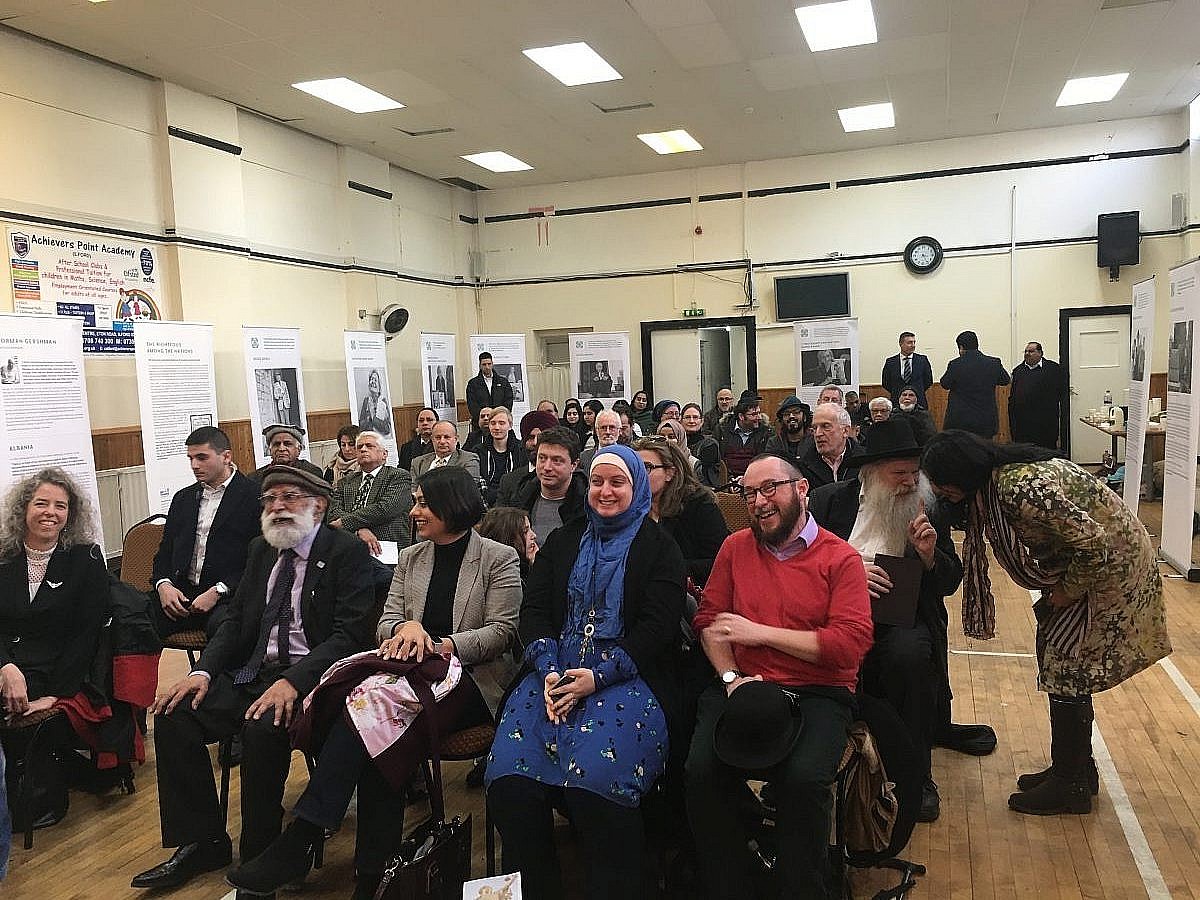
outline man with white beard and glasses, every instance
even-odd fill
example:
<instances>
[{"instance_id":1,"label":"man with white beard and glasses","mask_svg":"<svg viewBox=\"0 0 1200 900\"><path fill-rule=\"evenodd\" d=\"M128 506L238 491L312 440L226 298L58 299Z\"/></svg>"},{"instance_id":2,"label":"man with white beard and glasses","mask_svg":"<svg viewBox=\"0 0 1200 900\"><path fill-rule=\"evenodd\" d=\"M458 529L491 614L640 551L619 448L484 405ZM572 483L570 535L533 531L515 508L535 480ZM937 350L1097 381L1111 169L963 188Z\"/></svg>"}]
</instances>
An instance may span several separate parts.
<instances>
[{"instance_id":1,"label":"man with white beard and glasses","mask_svg":"<svg viewBox=\"0 0 1200 900\"><path fill-rule=\"evenodd\" d=\"M956 592L964 574L952 540L948 523L929 519L936 499L919 466L921 449L905 419L887 419L874 423L856 457L859 472L854 478L814 490L809 509L819 524L845 539L860 553L873 603L887 596L894 586L887 572L877 563L876 554L917 559L922 567L913 625L875 623L873 645L862 667L861 690L888 702L907 725L924 768L925 781L918 821L933 822L940 813L940 798L931 774L931 752L938 723L938 691L945 677L947 614L944 598Z\"/></svg>"},{"instance_id":2,"label":"man with white beard and glasses","mask_svg":"<svg viewBox=\"0 0 1200 900\"><path fill-rule=\"evenodd\" d=\"M827 898L835 896L829 879L830 789L846 744L846 730L856 713L855 690L860 664L871 643L870 603L864 569L854 548L818 525L807 509L807 481L790 458L764 453L749 463L740 485L752 526L728 536L718 553L692 626L718 676L699 698L697 722L686 765L687 803L705 895L713 900L742 900L753 882L746 824L736 811L747 790L746 777L765 778L772 783L777 810L775 833L782 852L777 867L780 898ZM729 754L721 748L743 736L742 752Z\"/></svg>"},{"instance_id":3,"label":"man with white beard and glasses","mask_svg":"<svg viewBox=\"0 0 1200 900\"><path fill-rule=\"evenodd\" d=\"M333 662L373 646L373 590L367 545L353 534L321 524L332 491L328 482L301 469L275 464L262 481L262 535L251 542L246 566L227 615L213 634L192 672L160 693L153 705L162 844L176 849L170 859L134 877L134 888L164 889L180 886L196 875L230 865L232 850L219 807L207 745L241 731L244 740L241 768L241 858L253 859L281 833L283 794L292 756L288 728L304 697Z\"/></svg>"}]
</instances>

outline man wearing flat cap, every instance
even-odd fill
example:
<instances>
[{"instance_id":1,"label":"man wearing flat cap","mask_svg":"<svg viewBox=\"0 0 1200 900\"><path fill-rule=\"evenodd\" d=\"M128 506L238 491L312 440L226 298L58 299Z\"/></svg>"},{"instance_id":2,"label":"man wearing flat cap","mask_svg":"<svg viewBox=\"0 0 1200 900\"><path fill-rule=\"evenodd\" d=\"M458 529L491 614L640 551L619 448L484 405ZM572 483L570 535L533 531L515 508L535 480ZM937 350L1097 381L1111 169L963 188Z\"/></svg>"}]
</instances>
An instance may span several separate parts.
<instances>
[{"instance_id":1,"label":"man wearing flat cap","mask_svg":"<svg viewBox=\"0 0 1200 900\"><path fill-rule=\"evenodd\" d=\"M243 742L241 770L241 858L250 859L262 852L281 831L283 793L290 765L291 747L287 729L301 702L332 662L371 647L373 593L367 545L352 534L322 524L332 487L305 469L274 463L262 481L262 535L251 542L246 566L229 609L189 675L162 691L152 705L163 846L177 849L169 860L134 877L132 887L158 889L179 886L198 874L230 865L231 843L222 820L207 745L241 731Z\"/></svg>"},{"instance_id":2,"label":"man wearing flat cap","mask_svg":"<svg viewBox=\"0 0 1200 900\"><path fill-rule=\"evenodd\" d=\"M872 624L865 573L858 554L840 538L819 526L807 511L807 483L793 459L765 453L749 463L740 485L752 526L728 536L717 555L692 627L718 676L698 699L697 722L685 769L688 812L696 847L701 879L710 900L742 900L754 879L748 863L746 822L736 813L748 777L765 778L773 785L777 803L776 833L780 847L778 897L831 899L828 845L832 799L831 792L855 710L854 692L861 662L871 643ZM718 727L727 709L736 720L745 707L736 695L759 682L767 682L787 695L786 703L802 721L797 729L782 729L751 758L721 751ZM751 700L757 700L762 685L751 687Z\"/></svg>"},{"instance_id":3,"label":"man wearing flat cap","mask_svg":"<svg viewBox=\"0 0 1200 900\"><path fill-rule=\"evenodd\" d=\"M263 436L272 461L256 470L253 476L260 483L271 467L277 465L289 465L306 471L321 479L323 474L319 467L306 460L299 458L304 445L305 430L297 426L274 424L263 428Z\"/></svg>"},{"instance_id":4,"label":"man wearing flat cap","mask_svg":"<svg viewBox=\"0 0 1200 900\"><path fill-rule=\"evenodd\" d=\"M947 616L944 598L957 591L964 572L952 540L949 525L934 514L937 507L932 489L919 467L921 449L906 418L876 420L854 458L858 473L847 480L815 488L808 508L818 523L849 542L860 553L876 615L873 646L863 664L861 687L866 692L888 702L905 723L924 768L924 786L919 821L934 821L939 815L940 799L931 771L931 754L937 721L939 686L946 680ZM895 585L876 557L905 559L893 564L910 568L909 581L892 596ZM909 592L919 577L919 586L906 602L914 604L899 619L882 613L883 606Z\"/></svg>"}]
</instances>

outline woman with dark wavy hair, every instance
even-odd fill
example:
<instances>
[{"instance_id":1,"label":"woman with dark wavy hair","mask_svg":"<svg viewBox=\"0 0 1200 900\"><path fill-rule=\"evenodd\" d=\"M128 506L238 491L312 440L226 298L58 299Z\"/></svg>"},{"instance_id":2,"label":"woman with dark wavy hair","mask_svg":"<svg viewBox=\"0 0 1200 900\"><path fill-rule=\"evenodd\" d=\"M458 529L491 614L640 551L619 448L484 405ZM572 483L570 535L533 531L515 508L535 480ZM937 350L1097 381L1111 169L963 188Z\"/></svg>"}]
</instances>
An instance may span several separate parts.
<instances>
[{"instance_id":1,"label":"woman with dark wavy hair","mask_svg":"<svg viewBox=\"0 0 1200 900\"><path fill-rule=\"evenodd\" d=\"M996 613L987 572L985 534L999 563L1019 586L1041 592L1034 606L1039 689L1048 693L1051 730L1051 767L1019 777L1009 808L1027 814L1088 813L1098 789L1098 776L1091 750L1092 694L1111 689L1172 652L1166 626L1162 587L1153 545L1144 526L1104 483L1051 450L1028 444L999 444L963 430L949 430L933 436L926 445L921 464L937 495L953 503L967 503L966 537L964 542L963 625L968 637L993 637Z\"/></svg>"}]
</instances>

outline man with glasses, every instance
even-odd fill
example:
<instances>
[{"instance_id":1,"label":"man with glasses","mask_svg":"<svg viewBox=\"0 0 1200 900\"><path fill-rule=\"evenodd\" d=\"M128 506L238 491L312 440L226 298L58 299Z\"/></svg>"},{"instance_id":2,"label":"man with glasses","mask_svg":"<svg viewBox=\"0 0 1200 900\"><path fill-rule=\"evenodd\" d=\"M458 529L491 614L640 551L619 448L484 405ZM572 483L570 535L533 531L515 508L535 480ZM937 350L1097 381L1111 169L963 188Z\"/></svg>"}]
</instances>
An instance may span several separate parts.
<instances>
[{"instance_id":1,"label":"man with glasses","mask_svg":"<svg viewBox=\"0 0 1200 900\"><path fill-rule=\"evenodd\" d=\"M331 526L355 534L366 544L372 556L379 556L381 551L380 541L395 541L402 547L408 545L410 539L409 514L412 504L412 478L407 470L384 464L389 451L378 432L364 431L356 437L356 451L361 471L343 479L334 489L325 518Z\"/></svg>"},{"instance_id":2,"label":"man with glasses","mask_svg":"<svg viewBox=\"0 0 1200 900\"><path fill-rule=\"evenodd\" d=\"M780 850L778 896L793 898L830 898L828 845L833 784L846 742L846 729L852 721L859 665L871 644L872 625L866 577L858 553L841 539L818 526L807 510L808 484L793 460L765 453L751 461L740 484L752 526L727 537L715 560L693 626L718 677L700 697L697 722L686 766L688 813L696 843L701 878L712 900L741 900L755 878L748 865L746 822L734 812L745 793L747 777L767 778L773 784L777 809L775 830ZM721 762L714 747L714 734L728 697L749 681L767 681L783 687L804 724L781 762L764 772L749 772Z\"/></svg>"},{"instance_id":3,"label":"man with glasses","mask_svg":"<svg viewBox=\"0 0 1200 900\"><path fill-rule=\"evenodd\" d=\"M810 433L812 411L809 406L793 395L786 398L782 401L776 413L779 424L778 434L772 436L766 446L766 452L771 452L794 459L798 458Z\"/></svg>"},{"instance_id":4,"label":"man with glasses","mask_svg":"<svg viewBox=\"0 0 1200 900\"><path fill-rule=\"evenodd\" d=\"M240 732L244 738L241 771L241 858L255 858L281 831L283 793L292 757L288 728L302 701L332 662L372 646L373 596L367 545L351 534L322 525L331 490L328 483L304 470L276 464L262 480L262 537L252 540L245 571L229 608L191 673L160 693L153 704L155 749L163 846L177 848L169 860L134 877L132 887L160 889L180 886L197 874L223 868L231 862L232 848L220 812L207 745Z\"/></svg>"},{"instance_id":5,"label":"man with glasses","mask_svg":"<svg viewBox=\"0 0 1200 900\"><path fill-rule=\"evenodd\" d=\"M619 414L611 410L605 410L597 413L594 428L598 446L584 451L580 454L579 469L585 473L590 471L591 461L599 449L619 443L621 434L621 418Z\"/></svg>"},{"instance_id":6,"label":"man with glasses","mask_svg":"<svg viewBox=\"0 0 1200 900\"><path fill-rule=\"evenodd\" d=\"M272 461L256 470L253 477L260 483L274 465L288 465L308 472L320 480L324 480L321 469L309 461L301 459L300 455L304 445L305 429L295 426L274 424L263 428L263 435Z\"/></svg>"},{"instance_id":7,"label":"man with glasses","mask_svg":"<svg viewBox=\"0 0 1200 900\"><path fill-rule=\"evenodd\" d=\"M704 414L702 429L703 433L714 438L718 437L722 424L734 406L735 399L731 390L727 387L719 390L716 395L714 406Z\"/></svg>"}]
</instances>

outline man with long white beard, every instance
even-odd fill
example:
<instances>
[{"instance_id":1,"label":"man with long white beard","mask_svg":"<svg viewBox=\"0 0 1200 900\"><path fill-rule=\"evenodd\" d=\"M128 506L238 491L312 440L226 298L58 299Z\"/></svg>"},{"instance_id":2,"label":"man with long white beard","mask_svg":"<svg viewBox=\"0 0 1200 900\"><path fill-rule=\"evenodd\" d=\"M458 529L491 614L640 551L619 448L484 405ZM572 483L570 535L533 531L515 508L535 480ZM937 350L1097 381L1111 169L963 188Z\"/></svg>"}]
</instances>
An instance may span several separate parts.
<instances>
[{"instance_id":1,"label":"man with long white beard","mask_svg":"<svg viewBox=\"0 0 1200 900\"><path fill-rule=\"evenodd\" d=\"M938 721L938 696L944 673L947 618L944 598L957 590L964 572L951 538L948 524L931 521L927 511L934 508L934 496L919 467L921 449L905 419L888 419L874 423L854 461L860 466L856 477L818 489L811 494L810 511L819 524L848 541L862 557L873 605L894 588L887 572L876 563L876 555L916 558L923 566L913 626L875 623L874 644L863 663L860 686L866 693L888 701L908 727L919 752L926 777L918 821L934 821L940 813L940 798L931 774L931 753Z\"/></svg>"},{"instance_id":2,"label":"man with long white beard","mask_svg":"<svg viewBox=\"0 0 1200 900\"><path fill-rule=\"evenodd\" d=\"M283 792L290 766L291 748L288 727L301 702L331 663L372 646L374 596L367 545L353 534L321 524L331 493L330 484L305 470L275 464L262 481L262 535L251 542L246 566L228 610L191 673L160 693L152 705L163 846L178 848L169 860L134 877L132 887L159 889L179 886L198 874L228 866L232 848L220 812L207 745L242 732L241 859L254 859L281 831Z\"/></svg>"}]
</instances>

